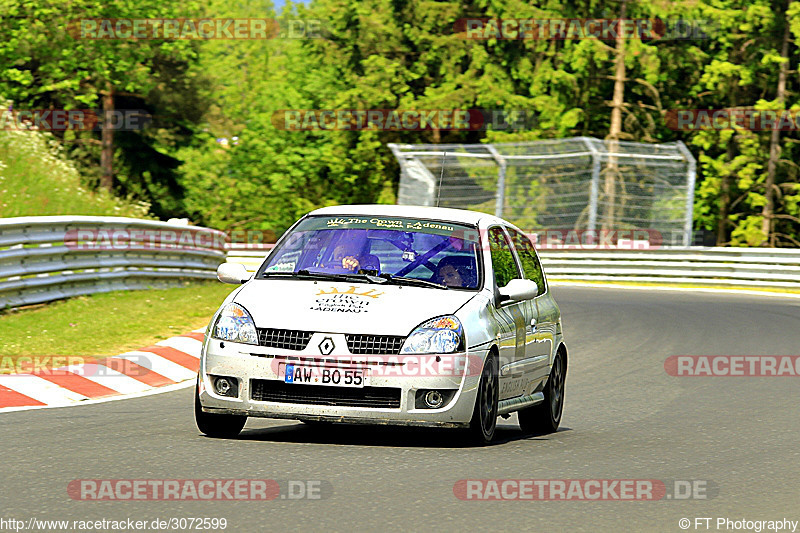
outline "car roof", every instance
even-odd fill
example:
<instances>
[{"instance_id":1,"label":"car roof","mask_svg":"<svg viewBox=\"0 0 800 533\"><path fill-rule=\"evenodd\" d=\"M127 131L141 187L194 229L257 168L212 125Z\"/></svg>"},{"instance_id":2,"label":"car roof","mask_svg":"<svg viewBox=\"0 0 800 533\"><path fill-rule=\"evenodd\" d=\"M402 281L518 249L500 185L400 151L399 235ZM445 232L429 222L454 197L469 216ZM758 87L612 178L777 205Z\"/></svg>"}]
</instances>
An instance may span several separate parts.
<instances>
[{"instance_id":1,"label":"car roof","mask_svg":"<svg viewBox=\"0 0 800 533\"><path fill-rule=\"evenodd\" d=\"M379 204L359 204L354 205L344 205L324 207L310 212L309 215L339 216L390 216L427 219L454 222L473 225L478 225L481 220L488 224L495 223L516 227L512 224L495 216L470 210L422 206Z\"/></svg>"}]
</instances>

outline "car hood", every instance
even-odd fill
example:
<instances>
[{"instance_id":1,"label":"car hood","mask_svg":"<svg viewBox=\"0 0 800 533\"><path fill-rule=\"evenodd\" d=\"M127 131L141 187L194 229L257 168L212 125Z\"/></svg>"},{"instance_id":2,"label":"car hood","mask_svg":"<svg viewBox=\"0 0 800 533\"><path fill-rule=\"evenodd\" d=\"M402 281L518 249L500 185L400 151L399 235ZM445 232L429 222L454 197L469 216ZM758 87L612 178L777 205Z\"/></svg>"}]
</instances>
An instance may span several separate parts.
<instances>
[{"instance_id":1,"label":"car hood","mask_svg":"<svg viewBox=\"0 0 800 533\"><path fill-rule=\"evenodd\" d=\"M392 335L407 335L420 323L434 317L454 313L469 300L477 295L479 291L447 290L397 285L315 281L309 280L254 280L243 286L233 300L248 310L258 328L275 328L338 333L354 333Z\"/></svg>"}]
</instances>

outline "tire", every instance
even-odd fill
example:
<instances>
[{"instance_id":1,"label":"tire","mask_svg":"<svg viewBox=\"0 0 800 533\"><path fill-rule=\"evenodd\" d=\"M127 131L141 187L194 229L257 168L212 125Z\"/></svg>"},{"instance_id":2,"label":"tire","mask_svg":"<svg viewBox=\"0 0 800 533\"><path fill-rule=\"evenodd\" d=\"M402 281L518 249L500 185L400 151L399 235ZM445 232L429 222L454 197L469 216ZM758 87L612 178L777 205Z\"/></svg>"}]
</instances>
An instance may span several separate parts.
<instances>
[{"instance_id":1,"label":"tire","mask_svg":"<svg viewBox=\"0 0 800 533\"><path fill-rule=\"evenodd\" d=\"M564 354L560 349L556 355L544 392L544 401L537 405L520 410L518 416L520 428L526 435L542 435L556 432L560 424L563 412L566 373L567 369L567 362Z\"/></svg>"},{"instance_id":2,"label":"tire","mask_svg":"<svg viewBox=\"0 0 800 533\"><path fill-rule=\"evenodd\" d=\"M199 392L196 388L195 401L195 419L197 427L200 432L210 437L219 438L234 438L241 432L247 420L247 416L204 413L202 409L199 398Z\"/></svg>"},{"instance_id":3,"label":"tire","mask_svg":"<svg viewBox=\"0 0 800 533\"><path fill-rule=\"evenodd\" d=\"M473 440L476 444L483 445L490 443L494 437L497 421L499 397L498 359L496 354L492 352L487 356L479 383L472 419L470 423L470 432Z\"/></svg>"}]
</instances>

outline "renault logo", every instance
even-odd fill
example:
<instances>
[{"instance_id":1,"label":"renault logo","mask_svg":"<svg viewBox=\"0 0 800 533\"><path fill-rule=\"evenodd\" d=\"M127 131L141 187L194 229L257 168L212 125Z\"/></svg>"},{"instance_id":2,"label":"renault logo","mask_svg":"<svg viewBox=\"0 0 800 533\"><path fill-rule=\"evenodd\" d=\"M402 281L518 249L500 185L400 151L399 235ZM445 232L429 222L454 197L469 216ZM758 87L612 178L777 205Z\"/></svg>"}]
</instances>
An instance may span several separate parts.
<instances>
[{"instance_id":1,"label":"renault logo","mask_svg":"<svg viewBox=\"0 0 800 533\"><path fill-rule=\"evenodd\" d=\"M325 337L318 346L321 354L326 355L330 355L333 351L335 347L334 343L330 337Z\"/></svg>"}]
</instances>

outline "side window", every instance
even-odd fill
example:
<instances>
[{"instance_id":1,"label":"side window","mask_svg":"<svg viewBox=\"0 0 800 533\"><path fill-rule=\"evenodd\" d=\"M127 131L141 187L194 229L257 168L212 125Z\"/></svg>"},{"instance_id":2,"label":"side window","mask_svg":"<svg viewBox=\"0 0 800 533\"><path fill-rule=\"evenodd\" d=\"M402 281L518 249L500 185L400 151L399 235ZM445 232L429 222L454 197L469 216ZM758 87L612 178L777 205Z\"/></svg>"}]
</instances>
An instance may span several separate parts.
<instances>
[{"instance_id":1,"label":"side window","mask_svg":"<svg viewBox=\"0 0 800 533\"><path fill-rule=\"evenodd\" d=\"M502 229L498 227L491 227L488 233L491 259L496 283L498 287L504 287L510 280L521 278L512 253L510 245Z\"/></svg>"},{"instance_id":2,"label":"side window","mask_svg":"<svg viewBox=\"0 0 800 533\"><path fill-rule=\"evenodd\" d=\"M543 272L541 265L533 245L528 237L516 230L510 230L512 241L517 252L523 270L523 274L525 278L536 282L539 288L539 296L545 292L545 284Z\"/></svg>"}]
</instances>

